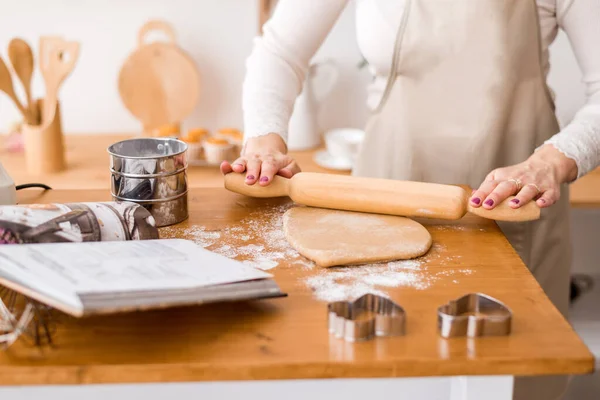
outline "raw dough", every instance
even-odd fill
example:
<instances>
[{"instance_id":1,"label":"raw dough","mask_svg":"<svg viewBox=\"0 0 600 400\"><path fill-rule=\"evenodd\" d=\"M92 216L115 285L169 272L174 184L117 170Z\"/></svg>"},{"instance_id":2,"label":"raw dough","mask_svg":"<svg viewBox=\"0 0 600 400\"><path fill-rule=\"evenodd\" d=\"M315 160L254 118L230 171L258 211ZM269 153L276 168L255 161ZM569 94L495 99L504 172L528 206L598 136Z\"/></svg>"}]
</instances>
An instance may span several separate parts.
<instances>
[{"instance_id":1,"label":"raw dough","mask_svg":"<svg viewBox=\"0 0 600 400\"><path fill-rule=\"evenodd\" d=\"M296 207L287 211L283 217L285 235L291 246L304 256L314 261L318 266L325 267L355 264L362 264L415 258L424 254L430 249L432 242L431 234L420 224L408 218L402 217L303 207Z\"/></svg>"}]
</instances>

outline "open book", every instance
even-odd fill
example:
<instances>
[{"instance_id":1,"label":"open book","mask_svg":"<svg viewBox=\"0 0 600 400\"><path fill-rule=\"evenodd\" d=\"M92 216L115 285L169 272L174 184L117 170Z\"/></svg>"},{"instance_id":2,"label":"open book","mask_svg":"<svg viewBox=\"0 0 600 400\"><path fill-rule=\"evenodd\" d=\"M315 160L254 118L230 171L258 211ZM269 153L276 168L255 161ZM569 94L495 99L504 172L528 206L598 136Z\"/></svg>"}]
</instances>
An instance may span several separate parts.
<instances>
[{"instance_id":1,"label":"open book","mask_svg":"<svg viewBox=\"0 0 600 400\"><path fill-rule=\"evenodd\" d=\"M44 243L0 246L0 284L54 308L77 317L93 314L101 314L225 301L233 301L285 296L269 274L204 249L190 241L179 239L106 241L75 243Z\"/></svg>"}]
</instances>

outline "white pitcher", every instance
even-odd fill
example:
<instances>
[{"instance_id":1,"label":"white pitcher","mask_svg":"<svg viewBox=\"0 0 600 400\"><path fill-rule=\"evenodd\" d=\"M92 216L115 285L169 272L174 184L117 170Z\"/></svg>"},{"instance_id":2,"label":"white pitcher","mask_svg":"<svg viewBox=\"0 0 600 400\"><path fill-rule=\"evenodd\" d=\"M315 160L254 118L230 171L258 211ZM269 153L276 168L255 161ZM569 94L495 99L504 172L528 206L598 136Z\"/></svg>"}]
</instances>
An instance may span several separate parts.
<instances>
[{"instance_id":1,"label":"white pitcher","mask_svg":"<svg viewBox=\"0 0 600 400\"><path fill-rule=\"evenodd\" d=\"M318 116L320 105L333 88L338 79L339 73L337 64L331 60L327 60L310 65L308 70L302 91L296 99L292 115L289 122L288 131L288 150L297 151L312 149L318 147L321 143L321 134L318 122Z\"/></svg>"}]
</instances>

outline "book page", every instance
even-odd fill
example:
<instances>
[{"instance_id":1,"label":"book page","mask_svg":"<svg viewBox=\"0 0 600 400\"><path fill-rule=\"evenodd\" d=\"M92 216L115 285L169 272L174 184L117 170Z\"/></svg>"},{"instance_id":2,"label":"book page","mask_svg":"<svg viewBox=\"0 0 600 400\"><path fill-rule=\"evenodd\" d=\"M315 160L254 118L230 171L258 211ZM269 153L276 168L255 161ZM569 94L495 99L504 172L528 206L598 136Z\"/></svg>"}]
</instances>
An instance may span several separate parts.
<instances>
[{"instance_id":1,"label":"book page","mask_svg":"<svg viewBox=\"0 0 600 400\"><path fill-rule=\"evenodd\" d=\"M164 239L138 241L37 244L14 246L0 246L0 271L5 275L11 275L23 282L43 282L43 287L54 292L83 294L90 293L107 293L190 288L268 278L272 275L204 249L190 241L178 239Z\"/></svg>"}]
</instances>

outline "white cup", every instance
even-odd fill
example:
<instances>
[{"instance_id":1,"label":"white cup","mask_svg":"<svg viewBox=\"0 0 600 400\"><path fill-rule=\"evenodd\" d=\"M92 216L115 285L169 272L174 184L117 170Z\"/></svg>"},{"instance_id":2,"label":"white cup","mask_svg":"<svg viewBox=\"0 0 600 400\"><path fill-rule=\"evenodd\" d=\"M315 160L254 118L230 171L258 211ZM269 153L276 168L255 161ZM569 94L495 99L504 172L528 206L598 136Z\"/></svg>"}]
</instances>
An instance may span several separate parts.
<instances>
[{"instance_id":1,"label":"white cup","mask_svg":"<svg viewBox=\"0 0 600 400\"><path fill-rule=\"evenodd\" d=\"M332 129L324 134L325 142L327 150L331 156L353 162L358 154L360 146L365 137L365 133L362 129L346 128Z\"/></svg>"}]
</instances>

